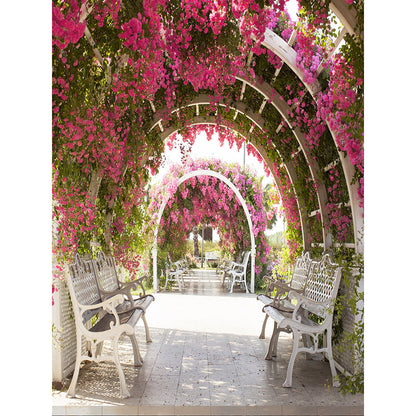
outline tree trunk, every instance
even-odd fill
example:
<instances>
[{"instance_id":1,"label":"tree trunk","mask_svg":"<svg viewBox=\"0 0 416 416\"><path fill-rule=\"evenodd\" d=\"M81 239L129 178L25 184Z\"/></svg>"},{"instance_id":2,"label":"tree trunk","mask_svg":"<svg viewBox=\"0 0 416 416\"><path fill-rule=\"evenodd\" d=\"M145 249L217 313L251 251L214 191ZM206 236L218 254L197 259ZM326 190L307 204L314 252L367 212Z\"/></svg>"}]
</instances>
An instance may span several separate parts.
<instances>
[{"instance_id":1,"label":"tree trunk","mask_svg":"<svg viewBox=\"0 0 416 416\"><path fill-rule=\"evenodd\" d=\"M199 253L198 238L198 232L197 227L194 227L193 230L193 234L194 250L193 254L195 257L199 257Z\"/></svg>"}]
</instances>

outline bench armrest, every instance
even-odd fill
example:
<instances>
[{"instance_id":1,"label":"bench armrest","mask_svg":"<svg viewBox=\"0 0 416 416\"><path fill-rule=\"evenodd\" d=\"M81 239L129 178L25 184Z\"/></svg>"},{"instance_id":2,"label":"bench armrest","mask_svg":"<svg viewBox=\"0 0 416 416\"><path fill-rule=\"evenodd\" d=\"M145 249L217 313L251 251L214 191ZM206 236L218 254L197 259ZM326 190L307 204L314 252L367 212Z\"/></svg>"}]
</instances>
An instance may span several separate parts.
<instances>
[{"instance_id":1,"label":"bench armrest","mask_svg":"<svg viewBox=\"0 0 416 416\"><path fill-rule=\"evenodd\" d=\"M101 302L95 304L89 305L78 304L80 311L81 316L86 310L102 309L109 313L114 314L116 321L116 326L120 326L120 322L118 314L116 310L116 307L124 302L124 298L122 294L116 294L116 295Z\"/></svg>"},{"instance_id":2,"label":"bench armrest","mask_svg":"<svg viewBox=\"0 0 416 416\"><path fill-rule=\"evenodd\" d=\"M147 296L145 292L145 287L144 289L143 281L148 279L149 277L148 275L144 275L140 277L130 282L129 282L122 284L122 288L130 288L134 287L135 290L137 290L139 286L141 287L142 291L142 292L139 296L140 298L143 297Z\"/></svg>"},{"instance_id":3,"label":"bench armrest","mask_svg":"<svg viewBox=\"0 0 416 416\"><path fill-rule=\"evenodd\" d=\"M131 290L137 290L138 286L140 286L143 292L139 294L139 298L142 298L146 296L145 290L143 284L143 280L149 277L145 275L141 277L130 282L119 282L121 288L113 291L105 291L100 289L100 294L104 299L108 299L115 296L119 294L123 295L127 298L133 308L134 302L132 295Z\"/></svg>"},{"instance_id":4,"label":"bench armrest","mask_svg":"<svg viewBox=\"0 0 416 416\"><path fill-rule=\"evenodd\" d=\"M266 289L266 293L272 294L275 289L276 293L273 300L278 302L281 299L287 298L287 293L292 289L287 284L279 280L277 280L269 278L269 281Z\"/></svg>"}]
</instances>

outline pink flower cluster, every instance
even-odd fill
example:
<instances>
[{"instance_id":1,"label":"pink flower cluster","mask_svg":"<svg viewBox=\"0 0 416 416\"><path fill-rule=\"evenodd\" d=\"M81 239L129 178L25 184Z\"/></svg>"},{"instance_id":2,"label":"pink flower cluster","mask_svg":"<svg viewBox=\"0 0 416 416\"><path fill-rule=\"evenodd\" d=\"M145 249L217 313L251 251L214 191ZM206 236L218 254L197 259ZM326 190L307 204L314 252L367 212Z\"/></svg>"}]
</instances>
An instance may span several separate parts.
<instances>
[{"instance_id":1,"label":"pink flower cluster","mask_svg":"<svg viewBox=\"0 0 416 416\"><path fill-rule=\"evenodd\" d=\"M69 43L76 44L83 35L86 25L86 21L80 22L81 11L83 7L79 7L77 0L70 0L62 6L55 6L52 1L52 44L58 46L61 50L67 47ZM84 5L87 0L83 0L83 6Z\"/></svg>"}]
</instances>

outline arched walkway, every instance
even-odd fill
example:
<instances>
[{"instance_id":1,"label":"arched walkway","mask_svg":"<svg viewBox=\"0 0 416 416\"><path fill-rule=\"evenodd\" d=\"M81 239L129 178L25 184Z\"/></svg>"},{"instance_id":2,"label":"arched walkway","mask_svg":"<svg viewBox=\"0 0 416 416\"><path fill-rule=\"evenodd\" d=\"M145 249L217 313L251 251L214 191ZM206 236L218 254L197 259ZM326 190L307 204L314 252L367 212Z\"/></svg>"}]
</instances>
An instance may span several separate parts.
<instances>
[{"instance_id":1,"label":"arched walkway","mask_svg":"<svg viewBox=\"0 0 416 416\"><path fill-rule=\"evenodd\" d=\"M222 181L232 189L243 208L247 219L249 228L251 245L251 274L250 291L254 294L255 272L255 261L256 251L255 240L253 230L253 226L250 214L245 200L236 186L225 176L217 172L210 170L204 170L200 169L187 173L178 180L177 187L192 177L203 176L209 176L214 177ZM157 264L157 239L159 226L167 201L164 201L159 210L155 232L152 252L153 260L153 282L155 293L158 289Z\"/></svg>"}]
</instances>

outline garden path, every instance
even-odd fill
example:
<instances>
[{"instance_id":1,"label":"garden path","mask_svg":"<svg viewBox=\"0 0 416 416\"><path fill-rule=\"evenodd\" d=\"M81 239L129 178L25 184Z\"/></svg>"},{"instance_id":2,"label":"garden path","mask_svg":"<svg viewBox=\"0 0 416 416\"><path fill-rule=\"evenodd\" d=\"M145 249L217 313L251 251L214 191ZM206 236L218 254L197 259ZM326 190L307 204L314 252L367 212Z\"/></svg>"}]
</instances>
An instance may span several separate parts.
<instances>
[{"instance_id":1,"label":"garden path","mask_svg":"<svg viewBox=\"0 0 416 416\"><path fill-rule=\"evenodd\" d=\"M71 414L124 415L142 414L193 415L286 415L291 414L314 415L363 415L363 395L343 395L335 389L327 386L330 375L329 365L325 362L306 360L300 355L295 363L292 389L282 388L291 350L291 337L285 333L279 343L278 357L272 361L264 360L272 327L270 322L265 341L258 338L263 318L260 302L256 300L255 295L238 292L231 294L221 287L220 279L213 270L197 270L194 275L188 278L184 292L175 291L156 293L156 300L149 310L148 319L153 342L146 345L143 326L139 325L136 329L144 365L140 368L134 368L131 345L127 336L120 341L120 353L127 384L131 397L123 400L119 394L119 380L115 366L110 362L85 365L81 370L77 387L77 398L65 398L65 391L53 391L53 415Z\"/></svg>"}]
</instances>

